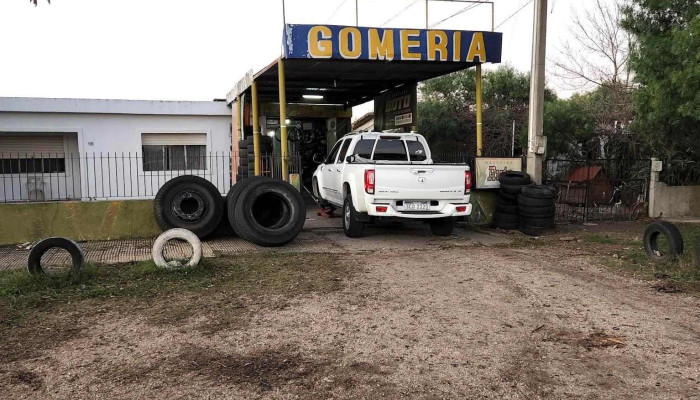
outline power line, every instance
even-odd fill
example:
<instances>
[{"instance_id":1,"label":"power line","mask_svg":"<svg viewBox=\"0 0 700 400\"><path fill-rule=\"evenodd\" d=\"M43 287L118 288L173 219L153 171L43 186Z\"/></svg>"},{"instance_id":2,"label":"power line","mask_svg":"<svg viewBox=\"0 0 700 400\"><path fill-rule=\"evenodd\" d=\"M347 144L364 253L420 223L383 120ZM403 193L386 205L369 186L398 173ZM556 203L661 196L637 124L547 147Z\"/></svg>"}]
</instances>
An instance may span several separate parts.
<instances>
[{"instance_id":1,"label":"power line","mask_svg":"<svg viewBox=\"0 0 700 400\"><path fill-rule=\"evenodd\" d=\"M411 7L417 3L421 1L422 0L417 0L415 1L404 8L397 13L389 19L379 26L383 26L387 24L394 19L403 13Z\"/></svg>"},{"instance_id":2,"label":"power line","mask_svg":"<svg viewBox=\"0 0 700 400\"><path fill-rule=\"evenodd\" d=\"M345 3L348 1L346 0L342 0L335 10L333 12L329 17L326 22L327 23L329 23L331 20Z\"/></svg>"},{"instance_id":3,"label":"power line","mask_svg":"<svg viewBox=\"0 0 700 400\"><path fill-rule=\"evenodd\" d=\"M479 6L480 5L486 3L486 1L481 1L475 4L472 4L457 12L449 16L430 26L430 28L432 28L454 17L472 9Z\"/></svg>"},{"instance_id":4,"label":"power line","mask_svg":"<svg viewBox=\"0 0 700 400\"><path fill-rule=\"evenodd\" d=\"M533 0L528 0L527 2L512 14L505 19L494 28L494 30L497 29L516 15L531 3L532 3Z\"/></svg>"}]
</instances>

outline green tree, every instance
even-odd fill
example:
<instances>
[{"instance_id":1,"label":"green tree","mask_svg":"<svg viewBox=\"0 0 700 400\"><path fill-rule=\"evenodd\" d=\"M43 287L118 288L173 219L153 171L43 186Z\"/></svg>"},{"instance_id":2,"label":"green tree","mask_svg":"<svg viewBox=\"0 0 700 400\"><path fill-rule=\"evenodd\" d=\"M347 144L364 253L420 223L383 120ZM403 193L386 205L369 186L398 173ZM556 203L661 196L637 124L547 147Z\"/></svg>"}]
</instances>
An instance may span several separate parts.
<instances>
[{"instance_id":1,"label":"green tree","mask_svg":"<svg viewBox=\"0 0 700 400\"><path fill-rule=\"evenodd\" d=\"M597 157L600 143L598 139L596 118L590 111L590 102L589 96L575 95L569 99L559 99L546 103L544 117L544 131L547 137L548 156L552 158L558 157L572 159L592 158ZM520 140L527 141L526 133Z\"/></svg>"},{"instance_id":2,"label":"green tree","mask_svg":"<svg viewBox=\"0 0 700 400\"><path fill-rule=\"evenodd\" d=\"M651 151L656 155L695 159L700 158L700 0L632 0L632 4L624 9L623 27L636 36L636 44L632 50L630 62L638 88L634 94L635 116L632 129L643 136Z\"/></svg>"},{"instance_id":3,"label":"green tree","mask_svg":"<svg viewBox=\"0 0 700 400\"><path fill-rule=\"evenodd\" d=\"M425 135L435 153L458 151L476 154L475 69L470 69L457 72L427 81L419 87L420 92L418 108L420 132ZM518 132L527 129L528 107L530 83L528 74L520 72L509 66L502 66L495 70L483 72L483 142L485 155L505 156L511 154L512 132L513 120L516 126L516 155L521 153L520 144L517 140ZM547 89L545 96L548 102L556 97L552 91Z\"/></svg>"}]
</instances>

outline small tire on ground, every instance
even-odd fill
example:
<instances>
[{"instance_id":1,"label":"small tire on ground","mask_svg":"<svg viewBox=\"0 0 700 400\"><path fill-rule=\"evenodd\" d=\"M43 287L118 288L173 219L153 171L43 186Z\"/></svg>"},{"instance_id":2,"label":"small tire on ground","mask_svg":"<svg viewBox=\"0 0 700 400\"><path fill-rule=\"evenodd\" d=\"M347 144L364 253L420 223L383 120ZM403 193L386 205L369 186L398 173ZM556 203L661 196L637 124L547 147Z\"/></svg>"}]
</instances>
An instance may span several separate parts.
<instances>
[{"instance_id":1,"label":"small tire on ground","mask_svg":"<svg viewBox=\"0 0 700 400\"><path fill-rule=\"evenodd\" d=\"M306 218L306 209L301 195L298 190L288 183L280 180L267 178L265 179L256 179L245 186L241 191L236 201L233 212L236 231L240 237L252 243L265 247L281 246L295 239L303 228Z\"/></svg>"},{"instance_id":2,"label":"small tire on ground","mask_svg":"<svg viewBox=\"0 0 700 400\"><path fill-rule=\"evenodd\" d=\"M652 222L645 230L643 242L646 254L652 260L656 262L663 263L677 258L683 254L684 246L682 235L676 226L671 223L663 221ZM668 252L664 253L659 249L658 240L663 234L668 244Z\"/></svg>"},{"instance_id":3,"label":"small tire on ground","mask_svg":"<svg viewBox=\"0 0 700 400\"><path fill-rule=\"evenodd\" d=\"M365 224L357 218L357 212L354 207L352 203L352 198L350 193L348 192L345 197L344 201L343 210L343 229L346 236L352 238L358 238L362 236L364 229Z\"/></svg>"},{"instance_id":4,"label":"small tire on ground","mask_svg":"<svg viewBox=\"0 0 700 400\"><path fill-rule=\"evenodd\" d=\"M28 256L27 264L28 272L33 275L43 275L45 272L41 265L41 258L47 251L53 248L60 248L66 250L71 256L71 274L77 274L81 271L84 260L84 256L82 250L78 244L70 239L59 237L51 237L40 241L33 246Z\"/></svg>"},{"instance_id":5,"label":"small tire on ground","mask_svg":"<svg viewBox=\"0 0 700 400\"><path fill-rule=\"evenodd\" d=\"M209 181L201 177L189 175L183 175L172 179L164 184L157 193L154 200L154 216L159 227L163 230L178 228L188 229L200 238L204 238L216 229L220 222L224 211L224 205L218 189Z\"/></svg>"},{"instance_id":6,"label":"small tire on ground","mask_svg":"<svg viewBox=\"0 0 700 400\"><path fill-rule=\"evenodd\" d=\"M152 257L155 264L159 267L167 269L179 269L197 266L201 260L202 254L202 247L200 239L192 232L186 229L176 228L162 233L155 241L152 250ZM170 241L176 239L184 240L190 245L193 251L192 257L184 264L176 260L166 261L163 255L163 251L166 244Z\"/></svg>"},{"instance_id":7,"label":"small tire on ground","mask_svg":"<svg viewBox=\"0 0 700 400\"><path fill-rule=\"evenodd\" d=\"M555 205L553 198L546 199L540 198L532 198L527 196L523 194L520 194L517 199L519 207L525 206L526 207L550 207Z\"/></svg>"},{"instance_id":8,"label":"small tire on ground","mask_svg":"<svg viewBox=\"0 0 700 400\"><path fill-rule=\"evenodd\" d=\"M523 186L521 190L521 194L526 197L536 199L554 199L556 196L556 188L549 186L541 185L539 186L533 185L529 186Z\"/></svg>"},{"instance_id":9,"label":"small tire on ground","mask_svg":"<svg viewBox=\"0 0 700 400\"><path fill-rule=\"evenodd\" d=\"M454 229L454 220L450 218L442 218L429 221L430 228L433 235L443 237L450 236Z\"/></svg>"},{"instance_id":10,"label":"small tire on ground","mask_svg":"<svg viewBox=\"0 0 700 400\"><path fill-rule=\"evenodd\" d=\"M518 171L505 171L499 175L499 181L503 186L503 184L508 185L515 185L519 186L526 185L531 183L531 178L527 173Z\"/></svg>"}]
</instances>

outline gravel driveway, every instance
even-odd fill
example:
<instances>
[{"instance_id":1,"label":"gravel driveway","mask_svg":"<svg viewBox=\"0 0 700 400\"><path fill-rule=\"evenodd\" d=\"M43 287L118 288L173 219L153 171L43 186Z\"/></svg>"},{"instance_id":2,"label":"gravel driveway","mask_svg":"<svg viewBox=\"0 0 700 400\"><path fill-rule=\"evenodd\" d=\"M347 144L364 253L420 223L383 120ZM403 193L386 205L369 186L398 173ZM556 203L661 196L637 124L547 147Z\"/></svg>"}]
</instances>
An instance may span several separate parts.
<instances>
[{"instance_id":1,"label":"gravel driveway","mask_svg":"<svg viewBox=\"0 0 700 400\"><path fill-rule=\"evenodd\" d=\"M109 310L86 317L74 315L76 321L89 324L89 329L33 356L4 362L1 378L10 378L0 388L14 398L227 398L314 399L325 398L370 399L503 398L524 399L551 398L620 399L625 398L700 399L700 298L681 293L662 293L650 288L650 283L614 274L599 263L594 248L582 251L555 239L548 246L482 246L467 240L433 240L399 251L382 248L348 250L340 255L354 272L341 278L341 289L325 293L309 293L286 299L273 295L252 301L240 298L249 312L244 320L217 330L202 330L226 315L219 307L206 307L206 299L191 296L170 301L202 301L200 311L167 323L154 323L144 311L158 306L157 299L130 309ZM381 241L381 233L365 240L369 243Z\"/></svg>"}]
</instances>

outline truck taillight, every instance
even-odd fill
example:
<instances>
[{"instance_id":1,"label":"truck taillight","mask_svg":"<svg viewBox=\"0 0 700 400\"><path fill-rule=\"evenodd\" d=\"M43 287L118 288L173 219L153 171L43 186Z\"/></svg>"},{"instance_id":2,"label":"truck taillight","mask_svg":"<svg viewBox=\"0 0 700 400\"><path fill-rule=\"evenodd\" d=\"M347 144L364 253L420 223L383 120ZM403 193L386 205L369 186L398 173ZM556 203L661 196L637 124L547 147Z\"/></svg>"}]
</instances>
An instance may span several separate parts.
<instances>
[{"instance_id":1,"label":"truck taillight","mask_svg":"<svg viewBox=\"0 0 700 400\"><path fill-rule=\"evenodd\" d=\"M464 193L466 194L470 193L470 190L472 186L472 175L470 171L465 171L464 184Z\"/></svg>"},{"instance_id":2,"label":"truck taillight","mask_svg":"<svg viewBox=\"0 0 700 400\"><path fill-rule=\"evenodd\" d=\"M367 170L365 171L364 180L364 184L366 193L370 194L374 194L375 190L375 170L371 169L372 170Z\"/></svg>"}]
</instances>

